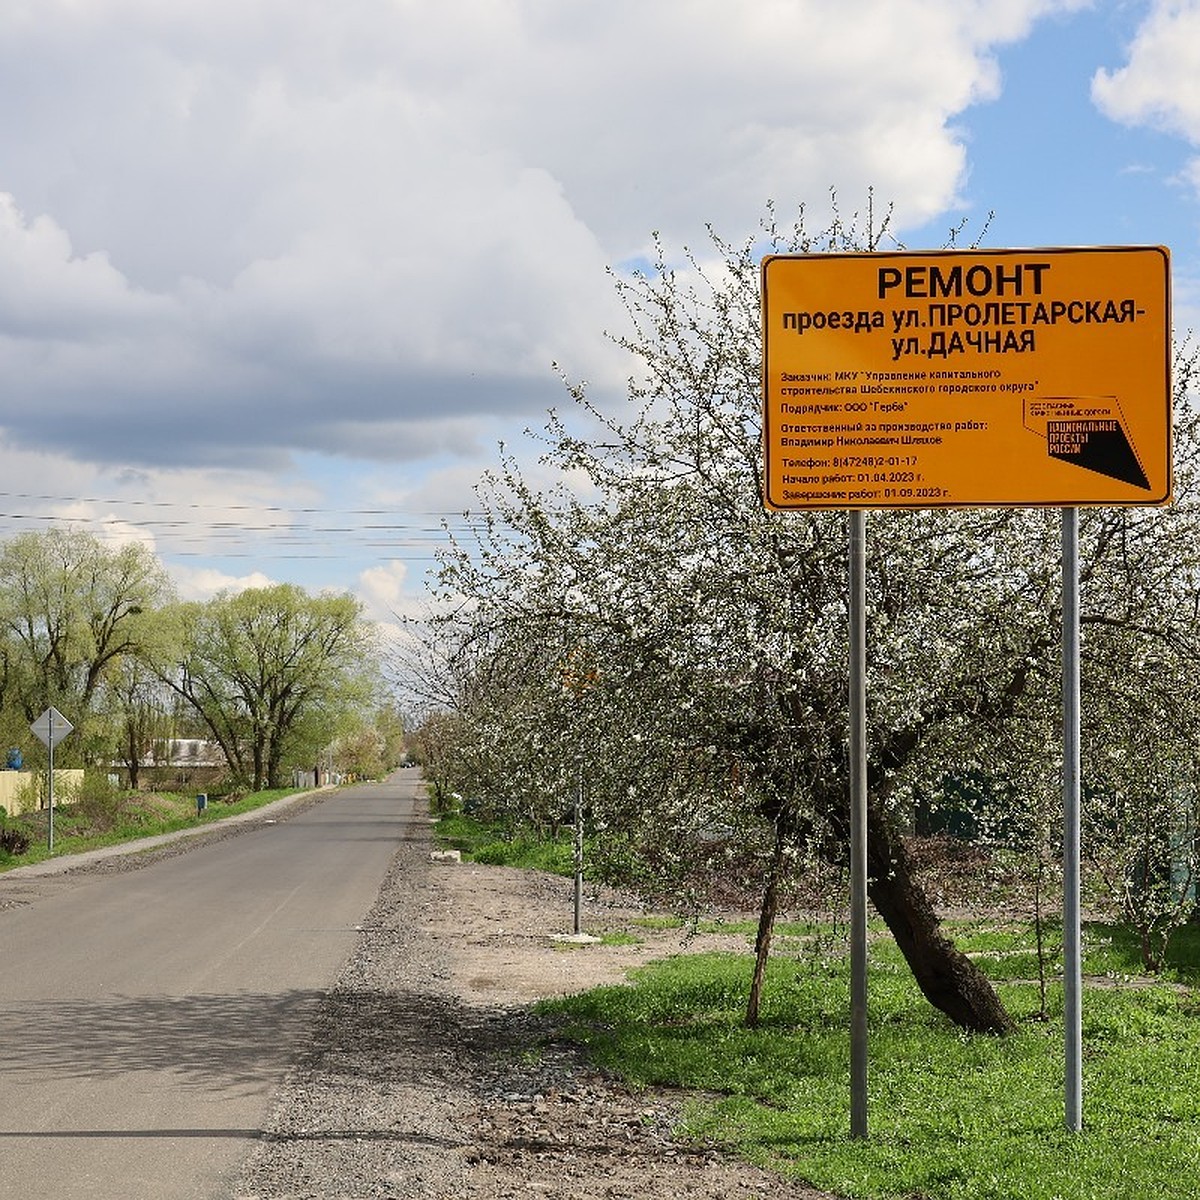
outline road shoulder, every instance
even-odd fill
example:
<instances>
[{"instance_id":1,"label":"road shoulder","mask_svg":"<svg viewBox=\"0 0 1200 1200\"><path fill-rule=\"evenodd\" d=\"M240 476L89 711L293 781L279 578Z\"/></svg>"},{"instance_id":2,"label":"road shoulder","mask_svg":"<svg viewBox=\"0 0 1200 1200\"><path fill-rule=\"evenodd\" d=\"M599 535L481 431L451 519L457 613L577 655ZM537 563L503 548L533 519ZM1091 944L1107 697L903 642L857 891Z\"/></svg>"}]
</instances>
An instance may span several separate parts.
<instances>
[{"instance_id":1,"label":"road shoulder","mask_svg":"<svg viewBox=\"0 0 1200 1200\"><path fill-rule=\"evenodd\" d=\"M317 1020L313 1038L283 1089L265 1136L246 1161L234 1193L237 1200L295 1200L300 1197L411 1197L477 1200L536 1195L567 1200L616 1200L651 1195L664 1200L770 1196L817 1200L815 1192L673 1137L684 1098L675 1093L630 1092L590 1068L574 1047L558 1038L552 1022L529 1012L532 1000L623 979L628 967L679 947L680 931L664 932L641 946L567 946L554 937L571 929L570 882L536 872L429 862L429 839L418 831L397 853L377 904L363 927L358 946ZM636 914L617 896L590 900L596 921L609 922Z\"/></svg>"}]
</instances>

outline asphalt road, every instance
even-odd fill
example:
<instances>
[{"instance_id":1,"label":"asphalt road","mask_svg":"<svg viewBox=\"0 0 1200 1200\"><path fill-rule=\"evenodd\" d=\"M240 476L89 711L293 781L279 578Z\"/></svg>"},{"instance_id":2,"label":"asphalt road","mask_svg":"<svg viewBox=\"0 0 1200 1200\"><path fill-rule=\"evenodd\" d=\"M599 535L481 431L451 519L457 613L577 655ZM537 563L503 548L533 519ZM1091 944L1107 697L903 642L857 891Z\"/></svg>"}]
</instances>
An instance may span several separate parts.
<instances>
[{"instance_id":1,"label":"asphalt road","mask_svg":"<svg viewBox=\"0 0 1200 1200\"><path fill-rule=\"evenodd\" d=\"M323 802L276 824L257 823L241 834L132 871L68 876L0 875L0 1197L18 1199L216 1200L229 1195L232 1179L272 1109L274 1092L302 1048L318 1005L356 943L356 928L370 911L396 849L413 824L417 773L401 771L387 783L339 790Z\"/></svg>"}]
</instances>

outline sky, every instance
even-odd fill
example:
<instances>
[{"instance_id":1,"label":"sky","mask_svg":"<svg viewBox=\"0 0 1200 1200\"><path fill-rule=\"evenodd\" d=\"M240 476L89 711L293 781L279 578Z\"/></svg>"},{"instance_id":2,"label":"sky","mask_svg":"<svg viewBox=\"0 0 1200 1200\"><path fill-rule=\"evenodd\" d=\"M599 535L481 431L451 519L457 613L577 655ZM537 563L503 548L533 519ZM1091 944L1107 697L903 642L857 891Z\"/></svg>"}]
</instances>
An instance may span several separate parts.
<instances>
[{"instance_id":1,"label":"sky","mask_svg":"<svg viewBox=\"0 0 1200 1200\"><path fill-rule=\"evenodd\" d=\"M461 528L479 474L567 397L559 370L617 403L629 368L605 334L621 327L610 275L642 260L655 230L673 253L702 242L706 223L737 242L754 231L768 201L818 214L835 191L843 208L890 203L893 233L910 249L941 248L951 234L991 247L1164 244L1172 251L1175 337L1200 326L1200 0L267 0L3 0L0 28L0 536L70 522L115 540L140 538L159 554L186 599L277 581L355 592L378 620L418 612L443 523Z\"/></svg>"}]
</instances>

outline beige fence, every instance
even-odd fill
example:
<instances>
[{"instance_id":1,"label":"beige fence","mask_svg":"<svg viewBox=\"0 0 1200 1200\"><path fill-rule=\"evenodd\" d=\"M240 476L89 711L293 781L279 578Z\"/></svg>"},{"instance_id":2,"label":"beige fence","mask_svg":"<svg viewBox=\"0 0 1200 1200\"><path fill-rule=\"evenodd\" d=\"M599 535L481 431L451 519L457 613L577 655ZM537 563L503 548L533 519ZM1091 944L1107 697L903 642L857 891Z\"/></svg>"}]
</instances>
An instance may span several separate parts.
<instances>
[{"instance_id":1,"label":"beige fence","mask_svg":"<svg viewBox=\"0 0 1200 1200\"><path fill-rule=\"evenodd\" d=\"M10 816L45 807L48 802L46 772L38 772L5 770L0 772L0 804ZM55 804L70 802L78 792L83 782L85 772L81 769L64 769L54 771Z\"/></svg>"}]
</instances>

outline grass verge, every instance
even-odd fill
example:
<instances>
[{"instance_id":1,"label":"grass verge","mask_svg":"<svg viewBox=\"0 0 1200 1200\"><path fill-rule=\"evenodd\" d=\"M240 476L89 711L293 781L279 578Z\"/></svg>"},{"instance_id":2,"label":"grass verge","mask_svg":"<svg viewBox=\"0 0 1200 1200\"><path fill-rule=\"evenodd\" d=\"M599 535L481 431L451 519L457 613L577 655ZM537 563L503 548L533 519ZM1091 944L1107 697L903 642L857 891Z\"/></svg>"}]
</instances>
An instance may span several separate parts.
<instances>
[{"instance_id":1,"label":"grass verge","mask_svg":"<svg viewBox=\"0 0 1200 1200\"><path fill-rule=\"evenodd\" d=\"M485 864L538 870L569 876L574 873L572 840L569 835L548 839L534 832L493 822L482 822L464 814L455 813L439 817L434 828L435 837L442 846L460 851L464 860Z\"/></svg>"},{"instance_id":2,"label":"grass verge","mask_svg":"<svg viewBox=\"0 0 1200 1200\"><path fill-rule=\"evenodd\" d=\"M1006 1038L964 1035L927 1005L888 938L873 939L870 990L870 1139L863 1143L849 1138L848 970L844 958L826 953L776 957L769 968L762 1025L747 1031L741 1022L753 960L745 954L687 954L638 968L627 985L602 988L542 1006L566 1017L570 1035L587 1045L596 1062L636 1085L679 1087L698 1093L687 1109L686 1130L697 1138L713 1139L752 1161L841 1196L860 1198L920 1197L924 1200L1104 1200L1193 1196L1200 1159L1200 1006L1190 987L1129 977L1125 945L1108 927L1089 927L1092 966L1112 960L1117 968L1088 987L1084 1009L1085 1131L1074 1136L1063 1130L1061 988L1052 989L1048 1019L1041 1019L1038 987L1018 978L1028 966L1029 929L978 925L959 931L986 959L1020 1031ZM1187 976L1195 970L1186 938L1174 971Z\"/></svg>"},{"instance_id":3,"label":"grass verge","mask_svg":"<svg viewBox=\"0 0 1200 1200\"><path fill-rule=\"evenodd\" d=\"M55 842L53 855L48 848L48 815L45 810L8 820L10 825L20 825L30 836L29 848L21 855L12 855L0 850L0 872L46 860L219 822L223 819L262 807L274 801L296 793L297 789L272 789L226 799L210 795L208 807L198 815L195 794L156 793L121 797L118 802L106 805L102 820L89 805L62 805L55 808Z\"/></svg>"}]
</instances>

